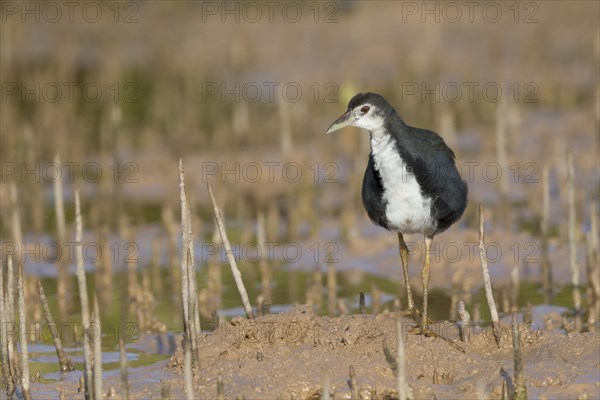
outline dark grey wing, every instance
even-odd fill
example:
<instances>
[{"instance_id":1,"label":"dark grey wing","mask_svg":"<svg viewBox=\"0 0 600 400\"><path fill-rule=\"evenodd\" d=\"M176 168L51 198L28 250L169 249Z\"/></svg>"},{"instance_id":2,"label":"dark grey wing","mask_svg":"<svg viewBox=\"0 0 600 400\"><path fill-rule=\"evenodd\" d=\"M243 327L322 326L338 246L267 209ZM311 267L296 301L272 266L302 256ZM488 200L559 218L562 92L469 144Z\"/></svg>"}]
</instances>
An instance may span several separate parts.
<instances>
[{"instance_id":1,"label":"dark grey wing","mask_svg":"<svg viewBox=\"0 0 600 400\"><path fill-rule=\"evenodd\" d=\"M370 155L367 167L364 175L362 187L362 197L363 205L371 221L377 225L388 229L387 219L385 211L386 209L386 203L383 197L383 192L384 190L379 172L375 169L372 155Z\"/></svg>"},{"instance_id":2,"label":"dark grey wing","mask_svg":"<svg viewBox=\"0 0 600 400\"><path fill-rule=\"evenodd\" d=\"M412 151L413 156L409 164L424 193L433 198L432 214L438 221L437 233L446 229L461 217L466 207L468 190L466 182L462 179L456 166L454 153L439 135L431 131L413 128L411 130L414 135L412 143L414 147Z\"/></svg>"}]
</instances>

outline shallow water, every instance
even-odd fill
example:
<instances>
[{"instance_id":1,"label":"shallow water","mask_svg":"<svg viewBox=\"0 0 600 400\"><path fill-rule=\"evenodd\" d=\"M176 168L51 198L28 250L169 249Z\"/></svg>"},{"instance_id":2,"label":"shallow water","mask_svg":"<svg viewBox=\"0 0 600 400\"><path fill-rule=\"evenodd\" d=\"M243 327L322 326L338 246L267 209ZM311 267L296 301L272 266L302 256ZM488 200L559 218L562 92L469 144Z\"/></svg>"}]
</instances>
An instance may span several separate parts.
<instances>
[{"instance_id":1,"label":"shallow water","mask_svg":"<svg viewBox=\"0 0 600 400\"><path fill-rule=\"evenodd\" d=\"M180 343L181 323L179 298L170 285L162 285L162 291L155 294L155 317L166 325L167 333L140 332L134 320L123 322L120 305L102 311L102 333L103 367L105 378L115 374L119 367L118 339L121 334L126 342L127 359L130 368L147 366L170 357ZM372 312L371 283L375 284L381 292L381 310L394 310L394 300L402 288L398 280L362 271L341 271L336 274L339 298L343 299L350 313L358 313L358 299L361 291L365 292L366 312ZM285 265L272 266L272 313L285 312L295 304L305 303L307 290L314 280L314 271L291 269ZM49 383L66 379L68 374L57 372L57 359L47 326L38 323L36 338L30 337L30 370L33 377L38 371L42 377L41 382ZM67 354L73 361L78 372L83 368L83 351L79 339L81 335L79 314L73 312L66 320L60 323L61 335ZM244 311L239 305L239 297L227 265L221 265L223 284L223 309L215 310L221 319L244 315ZM572 305L570 290L566 287L557 292L552 306L534 307L533 323L540 328L543 324L543 316L549 313L562 314ZM434 287L430 292L429 315L432 320L449 319L451 298L448 291ZM539 285L525 282L521 284L519 296L521 308L529 302L534 306L543 304L543 295ZM56 280L49 278L42 278L52 311L56 316ZM483 291L478 290L472 294L472 304L479 302L483 322L490 319ZM113 294L125 293L126 272L119 271L113 275ZM207 285L206 268L200 268L197 273L198 291ZM327 315L327 294L325 285L323 292L321 308L314 304L314 308L319 314ZM247 285L250 299L256 299L260 292L258 285ZM241 272L248 278L257 273L252 265L244 265ZM169 282L171 270L160 267L160 279L164 282ZM203 317L203 329L215 328L213 321ZM113 302L119 305L122 301L122 297L114 294ZM94 275L88 273L88 282L93 287ZM415 301L419 307L422 300L416 292ZM321 277L326 286L326 270Z\"/></svg>"}]
</instances>

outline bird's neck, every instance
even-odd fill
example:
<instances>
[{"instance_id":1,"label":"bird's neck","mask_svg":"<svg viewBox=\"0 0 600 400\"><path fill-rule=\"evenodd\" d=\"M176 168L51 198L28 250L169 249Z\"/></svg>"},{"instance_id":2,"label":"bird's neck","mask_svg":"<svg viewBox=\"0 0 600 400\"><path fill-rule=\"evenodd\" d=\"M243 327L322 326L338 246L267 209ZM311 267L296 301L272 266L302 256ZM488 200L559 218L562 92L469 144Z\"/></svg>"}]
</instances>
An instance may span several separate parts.
<instances>
[{"instance_id":1,"label":"bird's neck","mask_svg":"<svg viewBox=\"0 0 600 400\"><path fill-rule=\"evenodd\" d=\"M404 129L404 123L396 114L391 117L398 117L389 122L369 131L370 135L371 153L375 163L375 168L381 173L385 173L386 170L395 171L403 168L404 161L400 156L401 137L399 136Z\"/></svg>"},{"instance_id":2,"label":"bird's neck","mask_svg":"<svg viewBox=\"0 0 600 400\"><path fill-rule=\"evenodd\" d=\"M371 148L374 154L379 153L385 149L386 147L391 145L393 140L389 133L386 130L383 126L379 128L369 131L370 135L370 140Z\"/></svg>"}]
</instances>

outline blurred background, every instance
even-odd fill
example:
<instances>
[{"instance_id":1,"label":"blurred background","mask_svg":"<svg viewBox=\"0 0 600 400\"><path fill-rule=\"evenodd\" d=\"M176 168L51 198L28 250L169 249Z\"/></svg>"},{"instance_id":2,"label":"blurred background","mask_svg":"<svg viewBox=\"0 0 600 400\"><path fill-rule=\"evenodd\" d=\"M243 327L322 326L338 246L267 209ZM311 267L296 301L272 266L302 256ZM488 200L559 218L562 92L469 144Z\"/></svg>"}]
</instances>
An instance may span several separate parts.
<instances>
[{"instance_id":1,"label":"blurred background","mask_svg":"<svg viewBox=\"0 0 600 400\"><path fill-rule=\"evenodd\" d=\"M2 83L0 135L3 266L9 252L23 261L32 297L38 277L44 280L52 307L64 319L77 313L72 257L55 245L74 240L74 189L81 192L90 287L97 292L106 319L129 318L143 324L142 329L182 331L177 312L180 233L177 164L182 157L192 209L202 318L242 314L214 224L205 184L210 178L253 302L269 298L274 306L309 302L322 314L336 314L357 306L358 292L366 292L373 312L392 307L396 296L404 303L396 236L371 225L361 205L360 186L369 151L368 133L352 128L326 137L326 128L343 112L352 94L371 90L385 95L408 124L439 132L456 152L458 164L470 187L470 204L461 222L440 236L432 273L433 318L452 318L459 296L471 307L483 299L477 250L478 202L486 206L488 241L495 244L489 265L501 304L520 307L530 302L573 307L570 292L563 288L571 282L573 253L585 300L588 279L594 271L599 193L600 61L599 3L586 1L449 3L369 1L279 2L72 2L1 2L0 70ZM568 253L568 150L573 153L576 252ZM417 293L420 289L421 237L411 237L411 269ZM256 257L262 228L267 241L275 243L270 257ZM41 315L36 301L31 303L34 319Z\"/></svg>"}]
</instances>

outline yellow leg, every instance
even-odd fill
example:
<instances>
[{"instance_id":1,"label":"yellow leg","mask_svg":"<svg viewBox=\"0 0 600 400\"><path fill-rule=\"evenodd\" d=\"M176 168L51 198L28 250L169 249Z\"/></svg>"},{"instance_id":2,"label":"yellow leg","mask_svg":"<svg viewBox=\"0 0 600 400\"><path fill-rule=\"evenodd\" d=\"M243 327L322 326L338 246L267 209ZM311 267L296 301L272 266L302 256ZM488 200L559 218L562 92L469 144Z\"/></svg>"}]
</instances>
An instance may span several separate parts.
<instances>
[{"instance_id":1,"label":"yellow leg","mask_svg":"<svg viewBox=\"0 0 600 400\"><path fill-rule=\"evenodd\" d=\"M405 284L406 290L407 292L408 310L413 311L415 307L411 290L410 286L408 270L408 248L403 238L402 233L398 233L400 255L402 264Z\"/></svg>"},{"instance_id":2,"label":"yellow leg","mask_svg":"<svg viewBox=\"0 0 600 400\"><path fill-rule=\"evenodd\" d=\"M427 319L428 297L428 290L430 275L430 248L432 240L432 237L425 236L425 261L423 267L422 273L423 293L423 311L421 325L421 333L425 333L427 326Z\"/></svg>"}]
</instances>

